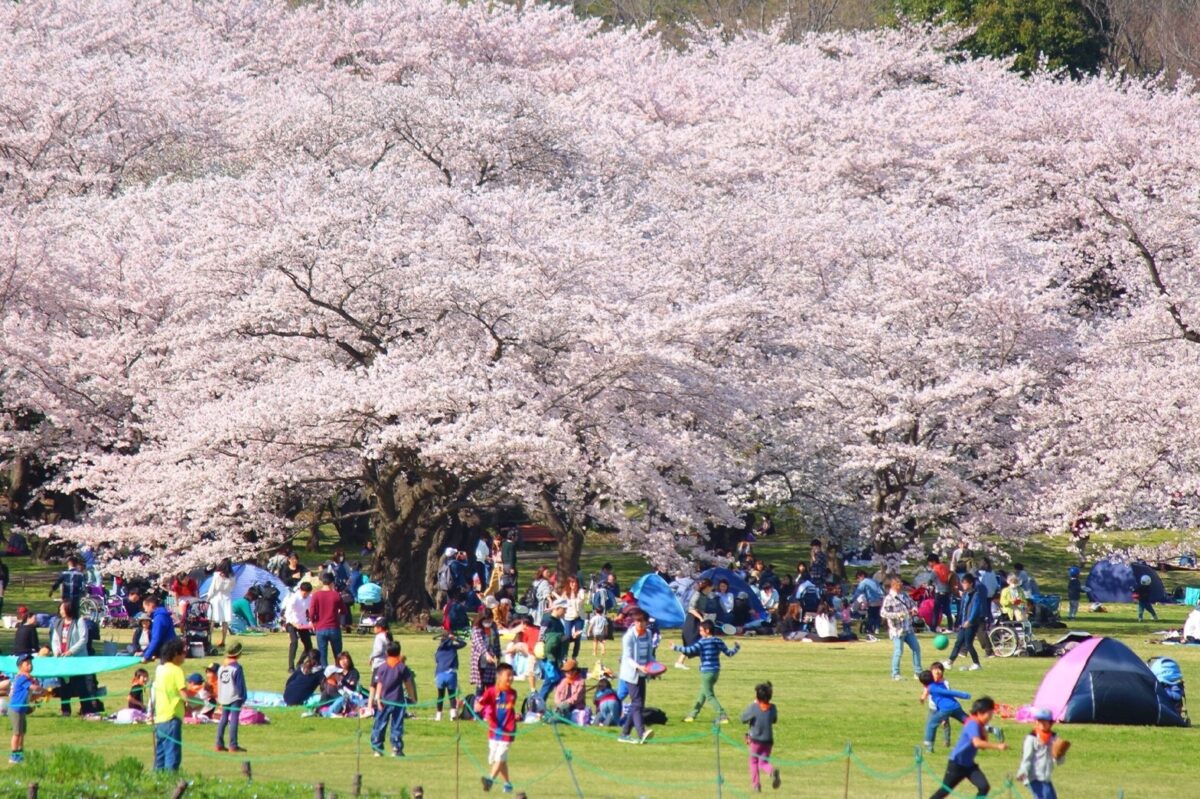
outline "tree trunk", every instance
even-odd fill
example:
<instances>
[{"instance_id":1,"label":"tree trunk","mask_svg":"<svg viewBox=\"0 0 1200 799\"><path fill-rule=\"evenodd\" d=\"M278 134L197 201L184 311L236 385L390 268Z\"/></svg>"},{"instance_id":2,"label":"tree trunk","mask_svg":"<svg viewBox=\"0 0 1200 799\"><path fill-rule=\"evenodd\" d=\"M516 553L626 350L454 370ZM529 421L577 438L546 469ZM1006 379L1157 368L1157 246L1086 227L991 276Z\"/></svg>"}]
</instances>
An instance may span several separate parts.
<instances>
[{"instance_id":1,"label":"tree trunk","mask_svg":"<svg viewBox=\"0 0 1200 799\"><path fill-rule=\"evenodd\" d=\"M452 517L462 502L487 481L485 477L461 481L455 476L435 471L422 472L417 466L404 473L399 468L391 467L383 474L369 468L367 482L375 501L374 534L376 550L371 569L373 577L387 590L394 617L406 621L425 621L433 604L429 588L436 575L437 549L445 540Z\"/></svg>"},{"instance_id":2,"label":"tree trunk","mask_svg":"<svg viewBox=\"0 0 1200 799\"><path fill-rule=\"evenodd\" d=\"M563 518L554 502L552 489L543 489L539 498L540 510L548 527L556 538L557 544L557 561L556 572L560 580L579 572L584 536L582 525Z\"/></svg>"}]
</instances>

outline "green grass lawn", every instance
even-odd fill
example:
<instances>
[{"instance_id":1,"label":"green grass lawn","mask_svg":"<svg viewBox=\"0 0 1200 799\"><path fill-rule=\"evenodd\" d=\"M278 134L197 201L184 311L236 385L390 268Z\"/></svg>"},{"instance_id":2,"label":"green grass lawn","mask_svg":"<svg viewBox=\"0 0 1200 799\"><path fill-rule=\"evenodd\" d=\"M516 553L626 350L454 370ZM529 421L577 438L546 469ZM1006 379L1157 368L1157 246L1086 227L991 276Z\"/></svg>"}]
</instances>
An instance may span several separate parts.
<instances>
[{"instance_id":1,"label":"green grass lawn","mask_svg":"<svg viewBox=\"0 0 1200 799\"><path fill-rule=\"evenodd\" d=\"M774 682L781 719L776 731L776 756L782 765L785 796L823 798L844 796L849 743L855 756L849 770L849 796L883 799L919 796L913 765L926 714L915 680L890 681L888 642L833 645L790 643L774 639L747 638L738 657L725 661L718 694L734 716L753 698L753 685L766 678ZM422 706L407 726L405 760L370 758L366 727L353 720L301 718L297 709L269 710L270 726L243 728L242 737L256 780L325 784L328 792L349 797L354 774L361 771L365 787L393 796L403 787L423 786L427 798L480 795L479 769L487 754L483 728L469 723L433 722L431 710ZM680 723L697 690L697 672L672 670L649 686L649 703L666 711L671 720L648 746L619 745L612 730L558 728L585 797L717 797L717 747L707 709L697 724ZM1071 725L1061 730L1075 745L1055 780L1061 796L1117 797L1119 789L1138 799L1182 796L1189 765L1200 761L1200 733L1194 730ZM48 707L31 716L27 752L68 744L92 750L111 760L128 755L148 764L152 757L151 730L59 718ZM513 778L530 798L577 796L553 728L542 724L523 727L510 755ZM953 687L1017 706L1029 702L1052 659L987 660L981 672L952 674ZM1200 674L1200 650L1148 644L1149 632L1162 625L1136 623L1132 606L1110 606L1110 614L1082 614L1074 628L1120 637L1144 657L1166 653L1180 661L1187 676ZM285 676L287 636L242 637L250 688L281 691ZM184 772L238 779L244 757L213 752L213 727L185 727ZM739 797L750 792L740 724L719 728L729 740L720 744L724 796ZM7 560L16 578L5 606L9 613L18 601L35 601L39 609L50 609L45 576L17 558ZM433 696L433 639L427 634L408 634L401 639L424 701ZM1053 541L1023 554L1038 578L1054 590L1067 561L1052 555ZM625 586L640 572L640 563L630 556L597 548L588 554L587 569L612 559ZM983 768L998 789L1016 769L1018 752L981 754ZM767 548L780 569L802 557L801 541L774 541ZM122 706L128 673L111 673L101 678L111 693L110 709ZM941 744L928 761L922 791L928 796L945 763ZM0 796L24 796L18 767L0 779ZM370 647L369 637L349 636L345 646L363 664ZM1164 624L1181 625L1186 608L1163 607ZM1026 726L1001 722L1017 749ZM929 635L922 638L926 666L936 657ZM528 553L523 563L550 562L550 553ZM12 633L0 631L0 650L7 650ZM584 642L582 661L591 664L591 642ZM110 631L118 642L128 640L129 631ZM604 662L616 666L613 641ZM94 793L77 795L110 796L98 784Z\"/></svg>"}]
</instances>

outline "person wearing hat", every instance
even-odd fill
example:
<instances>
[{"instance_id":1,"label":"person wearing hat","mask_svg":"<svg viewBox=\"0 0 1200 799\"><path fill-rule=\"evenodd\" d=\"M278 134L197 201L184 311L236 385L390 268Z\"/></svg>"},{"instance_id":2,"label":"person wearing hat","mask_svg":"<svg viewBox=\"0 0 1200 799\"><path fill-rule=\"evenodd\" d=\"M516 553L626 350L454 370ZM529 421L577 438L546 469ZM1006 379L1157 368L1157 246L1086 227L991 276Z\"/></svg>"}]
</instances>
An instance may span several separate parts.
<instances>
[{"instance_id":1,"label":"person wearing hat","mask_svg":"<svg viewBox=\"0 0 1200 799\"><path fill-rule=\"evenodd\" d=\"M36 614L31 613L27 606L19 605L16 611L17 625L13 645L13 654L17 655L26 654L35 654L40 648L36 619Z\"/></svg>"},{"instance_id":2,"label":"person wearing hat","mask_svg":"<svg viewBox=\"0 0 1200 799\"><path fill-rule=\"evenodd\" d=\"M31 654L26 653L17 656L16 662L18 671L9 688L9 701L8 714L12 728L10 763L18 764L23 762L23 744L27 726L27 717L32 708L32 699L38 683L32 678L33 659Z\"/></svg>"},{"instance_id":3,"label":"person wearing hat","mask_svg":"<svg viewBox=\"0 0 1200 799\"><path fill-rule=\"evenodd\" d=\"M568 658L562 665L562 672L563 676L554 690L554 712L556 716L570 721L573 711L586 709L585 693L586 683L578 667L577 661L573 658Z\"/></svg>"},{"instance_id":4,"label":"person wearing hat","mask_svg":"<svg viewBox=\"0 0 1200 799\"><path fill-rule=\"evenodd\" d=\"M134 627L132 640L127 651L132 655L141 655L149 645L151 637L151 619L150 615L144 612L139 612L133 617Z\"/></svg>"},{"instance_id":5,"label":"person wearing hat","mask_svg":"<svg viewBox=\"0 0 1200 799\"><path fill-rule=\"evenodd\" d=\"M1054 766L1061 765L1070 743L1061 739L1053 732L1053 713L1046 709L1037 709L1034 713L1034 728L1025 739L1022 756L1016 777L1021 782L1027 785L1034 799L1058 799L1051 779Z\"/></svg>"},{"instance_id":6,"label":"person wearing hat","mask_svg":"<svg viewBox=\"0 0 1200 799\"><path fill-rule=\"evenodd\" d=\"M238 727L241 709L247 700L247 691L244 670L240 663L242 644L236 641L227 651L224 664L219 668L217 676L217 703L221 710L220 720L217 727L215 749L219 752L227 751L240 752L247 751L240 747L238 740ZM229 732L229 747L225 747L225 735L227 728Z\"/></svg>"},{"instance_id":7,"label":"person wearing hat","mask_svg":"<svg viewBox=\"0 0 1200 799\"><path fill-rule=\"evenodd\" d=\"M543 700L547 700L561 678L561 668L567 657L569 644L568 629L564 618L568 608L568 600L558 599L551 603L548 615L544 616L540 637L543 647L543 673L544 681L539 693Z\"/></svg>"},{"instance_id":8,"label":"person wearing hat","mask_svg":"<svg viewBox=\"0 0 1200 799\"><path fill-rule=\"evenodd\" d=\"M320 657L322 667L326 667L335 661L337 656L343 649L342 643L341 624L346 608L341 595L334 586L335 578L332 572L325 571L320 576L321 588L313 593L309 601L309 616L315 635L315 644Z\"/></svg>"}]
</instances>

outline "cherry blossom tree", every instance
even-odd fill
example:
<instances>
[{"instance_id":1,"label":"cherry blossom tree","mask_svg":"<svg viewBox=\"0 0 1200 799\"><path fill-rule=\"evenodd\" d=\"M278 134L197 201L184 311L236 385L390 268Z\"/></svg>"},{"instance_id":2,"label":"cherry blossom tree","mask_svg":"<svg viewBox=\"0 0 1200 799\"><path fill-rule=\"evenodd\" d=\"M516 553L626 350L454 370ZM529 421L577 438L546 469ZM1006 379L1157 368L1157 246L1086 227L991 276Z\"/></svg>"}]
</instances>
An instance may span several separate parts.
<instances>
[{"instance_id":1,"label":"cherry blossom tree","mask_svg":"<svg viewBox=\"0 0 1200 799\"><path fill-rule=\"evenodd\" d=\"M1004 64L947 58L954 33L921 29L813 36L793 44L771 35L695 36L682 52L638 31L605 31L562 10L400 0L321 6L232 1L198 6L166 1L101 17L92 3L30 3L0 10L0 26L20 47L0 55L0 74L15 81L0 130L3 392L6 451L34 454L59 474L53 488L80 500L84 514L45 530L104 550L114 570L156 572L254 554L294 533L296 508L317 507L348 484L364 491L377 547L372 569L405 617L424 611L437 555L455 518L484 502L513 498L545 520L557 537L560 570L576 571L585 529L600 524L660 565L676 567L694 555L706 524L729 521L758 497L793 503L812 528L894 555L938 537L1019 537L1098 511L1117 519L1175 519L1195 457L1186 426L1194 331L1195 155L1181 144L1198 131L1195 101L1186 88L1010 74ZM86 93L25 74L23 62L86 83Z\"/></svg>"}]
</instances>

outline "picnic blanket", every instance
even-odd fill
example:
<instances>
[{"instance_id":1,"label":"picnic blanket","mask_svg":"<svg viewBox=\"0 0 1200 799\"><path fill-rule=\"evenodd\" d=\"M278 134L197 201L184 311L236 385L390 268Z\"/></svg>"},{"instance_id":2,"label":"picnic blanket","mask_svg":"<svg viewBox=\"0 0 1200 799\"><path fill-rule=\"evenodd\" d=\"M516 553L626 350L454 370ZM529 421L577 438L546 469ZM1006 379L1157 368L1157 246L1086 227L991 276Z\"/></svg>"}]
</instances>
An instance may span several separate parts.
<instances>
[{"instance_id":1,"label":"picnic blanket","mask_svg":"<svg viewBox=\"0 0 1200 799\"><path fill-rule=\"evenodd\" d=\"M33 676L38 679L57 678L61 679L129 668L141 663L143 658L135 656L81 656L79 657L34 657L33 662ZM0 673L12 675L17 673L16 656L0 656Z\"/></svg>"}]
</instances>

